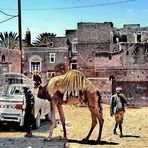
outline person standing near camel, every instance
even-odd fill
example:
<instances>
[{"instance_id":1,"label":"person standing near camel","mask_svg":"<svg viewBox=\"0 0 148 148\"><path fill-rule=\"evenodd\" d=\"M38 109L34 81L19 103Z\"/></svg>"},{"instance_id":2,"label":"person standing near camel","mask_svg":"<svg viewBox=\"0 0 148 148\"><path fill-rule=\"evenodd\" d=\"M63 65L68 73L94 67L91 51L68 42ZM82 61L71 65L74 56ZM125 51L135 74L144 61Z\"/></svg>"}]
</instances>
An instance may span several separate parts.
<instances>
[{"instance_id":1,"label":"person standing near camel","mask_svg":"<svg viewBox=\"0 0 148 148\"><path fill-rule=\"evenodd\" d=\"M29 89L29 87L23 87L25 96L26 107L25 108L24 124L25 132L26 132L25 137L32 137L31 126L34 119L35 121L34 117L33 113L32 113L34 105L35 102L34 97L32 93Z\"/></svg>"},{"instance_id":2,"label":"person standing near camel","mask_svg":"<svg viewBox=\"0 0 148 148\"><path fill-rule=\"evenodd\" d=\"M122 89L121 87L117 87L116 90L116 94L115 94L111 96L110 105L110 112L111 118L114 114L115 118L115 122L116 121L113 133L116 134L117 134L116 130L119 124L120 135L120 138L124 137L123 136L122 127L123 119L125 111L125 103L127 103L127 101L123 93L122 94Z\"/></svg>"}]
</instances>

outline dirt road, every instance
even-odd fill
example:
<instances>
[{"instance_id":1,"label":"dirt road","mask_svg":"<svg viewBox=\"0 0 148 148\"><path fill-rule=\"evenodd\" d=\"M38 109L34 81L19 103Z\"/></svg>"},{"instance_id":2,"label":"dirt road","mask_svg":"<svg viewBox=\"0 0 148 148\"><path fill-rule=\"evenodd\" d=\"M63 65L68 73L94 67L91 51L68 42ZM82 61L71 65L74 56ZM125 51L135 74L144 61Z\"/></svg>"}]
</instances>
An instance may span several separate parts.
<instances>
[{"instance_id":1,"label":"dirt road","mask_svg":"<svg viewBox=\"0 0 148 148\"><path fill-rule=\"evenodd\" d=\"M40 129L34 130L33 131L33 135L35 135L31 138L24 138L24 134L25 133L20 130L13 131L3 130L0 131L0 148L56 148L65 148L63 147L72 148L100 148L98 147L104 148L108 147L115 148L113 147L126 148L147 148L148 146L148 108L126 108L126 111L123 126L123 132L125 136L122 138L119 137L119 135L113 135L114 117L110 117L109 112L109 105L104 105L103 103L103 107L104 119L105 119L103 131L102 136L102 140L100 144L96 144L93 140L97 139L98 133L98 125L95 129L90 139L89 143L82 143L81 139L85 137L90 127L90 114L87 108L86 107L82 107L64 106L65 113L67 124L68 141L64 141L60 140L58 136L62 136L62 129L60 123L54 130L53 137L53 141L51 142L46 142L45 143L44 138L48 136L49 124L46 120L42 122L42 126Z\"/></svg>"}]
</instances>

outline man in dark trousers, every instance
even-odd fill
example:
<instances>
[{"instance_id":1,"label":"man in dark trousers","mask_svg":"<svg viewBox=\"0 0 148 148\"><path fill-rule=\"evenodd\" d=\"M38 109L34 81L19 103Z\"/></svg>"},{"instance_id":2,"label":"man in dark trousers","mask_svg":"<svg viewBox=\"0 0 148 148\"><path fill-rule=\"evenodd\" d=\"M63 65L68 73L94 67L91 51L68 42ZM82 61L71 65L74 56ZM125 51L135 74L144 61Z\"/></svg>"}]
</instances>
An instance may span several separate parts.
<instances>
[{"instance_id":1,"label":"man in dark trousers","mask_svg":"<svg viewBox=\"0 0 148 148\"><path fill-rule=\"evenodd\" d=\"M122 89L121 87L117 87L116 90L116 94L114 95L112 95L110 102L110 115L113 116L114 114L115 118L115 122L116 121L114 129L114 132L112 133L117 134L116 130L119 124L120 134L121 139L123 137L122 126L123 120L125 109L125 103L127 103L127 99L126 101L124 94L122 93Z\"/></svg>"},{"instance_id":2,"label":"man in dark trousers","mask_svg":"<svg viewBox=\"0 0 148 148\"><path fill-rule=\"evenodd\" d=\"M25 108L24 124L24 126L26 132L25 137L31 137L32 136L31 127L34 116L32 110L33 112L33 107L35 102L34 101L34 97L30 90L29 91L29 87L23 87L25 96L26 107Z\"/></svg>"}]
</instances>

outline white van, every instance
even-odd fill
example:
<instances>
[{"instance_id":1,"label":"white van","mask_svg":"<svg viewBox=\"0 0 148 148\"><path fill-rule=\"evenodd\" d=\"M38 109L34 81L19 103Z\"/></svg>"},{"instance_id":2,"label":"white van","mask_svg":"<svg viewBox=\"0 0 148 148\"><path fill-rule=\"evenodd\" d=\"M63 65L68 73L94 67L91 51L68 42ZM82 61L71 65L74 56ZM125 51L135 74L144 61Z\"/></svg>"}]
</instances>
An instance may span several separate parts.
<instances>
[{"instance_id":1,"label":"white van","mask_svg":"<svg viewBox=\"0 0 148 148\"><path fill-rule=\"evenodd\" d=\"M6 87L8 88L2 88L6 90L5 91L0 97L0 123L4 123L13 122L19 123L20 126L23 126L24 124L25 106L25 95L23 89L24 86L29 86L28 84L22 84L18 83L20 84L11 84ZM41 125L41 119L45 119L50 120L50 102L47 100L41 99L39 98L35 95L33 87L30 85L30 87L29 87L35 98L35 102L33 110L34 117L35 119L34 124L36 128L39 128Z\"/></svg>"}]
</instances>

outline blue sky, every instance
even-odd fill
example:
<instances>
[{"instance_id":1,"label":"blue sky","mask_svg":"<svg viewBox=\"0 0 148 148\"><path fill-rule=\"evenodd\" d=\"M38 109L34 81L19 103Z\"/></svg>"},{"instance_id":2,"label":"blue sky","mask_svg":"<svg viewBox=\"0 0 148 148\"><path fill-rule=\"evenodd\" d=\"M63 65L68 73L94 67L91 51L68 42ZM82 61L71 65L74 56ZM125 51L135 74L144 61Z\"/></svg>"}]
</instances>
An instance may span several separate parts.
<instances>
[{"instance_id":1,"label":"blue sky","mask_svg":"<svg viewBox=\"0 0 148 148\"><path fill-rule=\"evenodd\" d=\"M35 40L37 36L41 33L45 32L49 32L57 34L57 36L62 36L65 34L65 30L70 29L77 29L77 22L97 22L101 23L106 22L113 22L114 26L119 28L123 27L123 24L139 24L143 27L148 27L148 0L21 0L22 14L22 38L24 38L27 27L31 32L32 36L32 40ZM18 0L0 0L0 11L13 15L17 15ZM18 32L18 19L17 17L10 20L0 24L0 32L8 31ZM0 22L1 22L11 17L9 17L0 12Z\"/></svg>"}]
</instances>

